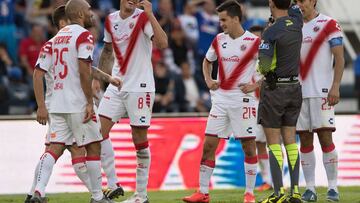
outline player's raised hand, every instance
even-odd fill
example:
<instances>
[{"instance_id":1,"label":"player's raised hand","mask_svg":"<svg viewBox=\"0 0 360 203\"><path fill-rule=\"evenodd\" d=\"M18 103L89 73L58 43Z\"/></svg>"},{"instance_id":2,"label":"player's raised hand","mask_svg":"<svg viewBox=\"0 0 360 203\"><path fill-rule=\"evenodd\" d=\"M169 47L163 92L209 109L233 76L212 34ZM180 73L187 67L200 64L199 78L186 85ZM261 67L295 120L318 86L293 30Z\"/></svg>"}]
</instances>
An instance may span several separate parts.
<instances>
[{"instance_id":1,"label":"player's raised hand","mask_svg":"<svg viewBox=\"0 0 360 203\"><path fill-rule=\"evenodd\" d=\"M335 87L332 87L329 92L328 95L328 99L327 97L328 103L329 106L333 106L337 104L339 102L340 96L339 88Z\"/></svg>"},{"instance_id":2,"label":"player's raised hand","mask_svg":"<svg viewBox=\"0 0 360 203\"><path fill-rule=\"evenodd\" d=\"M117 87L118 87L119 91L121 89L123 82L118 78L114 77L110 77L110 80L109 80L111 84Z\"/></svg>"},{"instance_id":3,"label":"player's raised hand","mask_svg":"<svg viewBox=\"0 0 360 203\"><path fill-rule=\"evenodd\" d=\"M94 115L93 104L87 104L86 106L84 119L83 122L83 123L87 123L88 122L92 119L93 115Z\"/></svg>"},{"instance_id":4,"label":"player's raised hand","mask_svg":"<svg viewBox=\"0 0 360 203\"><path fill-rule=\"evenodd\" d=\"M210 79L211 80L206 80L207 87L211 90L217 90L219 88L219 84L218 81Z\"/></svg>"},{"instance_id":5,"label":"player's raised hand","mask_svg":"<svg viewBox=\"0 0 360 203\"><path fill-rule=\"evenodd\" d=\"M43 124L41 125L46 125L46 124L48 120L48 112L46 108L44 107L38 107L37 112L37 119L38 123Z\"/></svg>"},{"instance_id":6,"label":"player's raised hand","mask_svg":"<svg viewBox=\"0 0 360 203\"><path fill-rule=\"evenodd\" d=\"M147 0L143 0L139 3L139 7L140 6L144 8L144 11L148 16L153 14L152 5L152 3Z\"/></svg>"}]
</instances>

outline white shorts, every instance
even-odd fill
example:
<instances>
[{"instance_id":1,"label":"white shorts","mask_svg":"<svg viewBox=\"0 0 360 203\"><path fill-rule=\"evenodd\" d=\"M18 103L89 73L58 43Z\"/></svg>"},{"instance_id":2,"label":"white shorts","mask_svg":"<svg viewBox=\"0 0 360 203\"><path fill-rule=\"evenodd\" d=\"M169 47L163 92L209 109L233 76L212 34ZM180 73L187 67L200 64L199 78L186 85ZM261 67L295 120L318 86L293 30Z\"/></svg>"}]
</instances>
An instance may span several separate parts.
<instances>
[{"instance_id":1,"label":"white shorts","mask_svg":"<svg viewBox=\"0 0 360 203\"><path fill-rule=\"evenodd\" d=\"M86 113L50 113L51 124L51 128L50 143L55 143L67 145L72 145L75 139L77 146L81 147L94 142L102 141L102 137L99 126L99 122L94 122L95 118L86 123L83 123L83 119Z\"/></svg>"},{"instance_id":2,"label":"white shorts","mask_svg":"<svg viewBox=\"0 0 360 203\"><path fill-rule=\"evenodd\" d=\"M232 135L237 139L244 139L255 138L256 134L255 130L257 126L257 120L256 116L257 114L257 110L256 103L252 102L246 103L245 102L238 105L238 106L222 104L213 104L208 117L207 124L205 132L206 136L215 136L215 137L228 139Z\"/></svg>"},{"instance_id":3,"label":"white shorts","mask_svg":"<svg viewBox=\"0 0 360 203\"><path fill-rule=\"evenodd\" d=\"M326 98L304 98L302 104L301 111L298 120L296 128L297 131L302 131L315 132L320 130L327 129L335 131L335 113L334 106L329 106Z\"/></svg>"},{"instance_id":4,"label":"white shorts","mask_svg":"<svg viewBox=\"0 0 360 203\"><path fill-rule=\"evenodd\" d=\"M140 127L149 127L150 125L152 111L152 107L154 102L155 94L154 92L121 92L111 89L107 89L104 94L99 105L99 116L106 118L114 122L117 122L123 117L127 114L130 120L130 125Z\"/></svg>"},{"instance_id":5,"label":"white shorts","mask_svg":"<svg viewBox=\"0 0 360 203\"><path fill-rule=\"evenodd\" d=\"M266 143L266 138L262 125L258 124L257 125L255 130L256 136L256 137L255 141L257 142Z\"/></svg>"}]
</instances>

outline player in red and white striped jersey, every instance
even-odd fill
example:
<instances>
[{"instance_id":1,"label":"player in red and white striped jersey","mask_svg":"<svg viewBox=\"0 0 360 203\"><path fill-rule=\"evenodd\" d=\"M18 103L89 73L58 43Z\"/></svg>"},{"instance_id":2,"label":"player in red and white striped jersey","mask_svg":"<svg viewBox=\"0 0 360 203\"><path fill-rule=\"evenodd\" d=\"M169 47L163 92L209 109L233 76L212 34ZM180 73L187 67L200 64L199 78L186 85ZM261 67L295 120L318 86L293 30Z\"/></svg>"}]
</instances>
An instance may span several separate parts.
<instances>
[{"instance_id":1,"label":"player in red and white striped jersey","mask_svg":"<svg viewBox=\"0 0 360 203\"><path fill-rule=\"evenodd\" d=\"M323 153L323 163L327 174L328 182L328 190L327 199L333 201L339 201L339 197L337 187L337 168L338 156L332 138L332 132L335 131L335 120L334 107L339 101L339 89L344 67L344 58L342 36L341 28L337 22L333 19L316 11L316 7L317 0L298 0L297 3L302 11L304 18L304 25L302 30L303 36L303 41L301 51L301 61L300 76L302 87L303 102L297 125L297 131L299 132L301 143L301 162L307 186L307 189L301 198L306 201L316 201L317 199L315 188L315 155L313 149L313 145L314 133L317 133ZM335 64L333 67L333 63L335 58Z\"/></svg>"},{"instance_id":2,"label":"player in red and white striped jersey","mask_svg":"<svg viewBox=\"0 0 360 203\"><path fill-rule=\"evenodd\" d=\"M240 5L235 1L226 1L217 8L221 26L224 32L217 35L209 49L203 62L203 69L204 77L211 94L212 104L206 127L204 145L200 169L199 181L200 187L199 191L182 199L186 202L210 202L209 189L211 176L215 167L215 154L220 138L224 138L228 139L231 134L237 139L241 140L245 156L244 164L246 181L246 188L244 196L244 202L248 203L255 202L254 190L257 171L257 160L255 140L255 129L257 126L257 109L255 97L243 91L243 86L251 83L252 78L256 70L256 62L260 40L257 36L243 29L241 25L241 18L242 14ZM218 59L219 68L217 80L211 79L212 63Z\"/></svg>"},{"instance_id":3,"label":"player in red and white striped jersey","mask_svg":"<svg viewBox=\"0 0 360 203\"><path fill-rule=\"evenodd\" d=\"M101 124L101 131L104 138L108 137L111 129L115 122L116 122L127 113L130 119L130 123L132 130L132 137L135 145L137 156L136 183L136 193L124 202L148 202L146 187L147 187L150 162L150 154L149 145L147 137L147 129L150 125L152 107L154 100L155 87L151 59L153 42L159 48L166 48L168 43L166 34L162 29L154 16L151 3L147 0L121 0L121 10L112 13L106 18L105 25L104 39L105 43L100 59L98 67L108 73L112 72L112 76L120 78L123 83L121 90L111 85L107 89L99 105L99 113ZM137 9L140 5L144 10Z\"/></svg>"}]
</instances>

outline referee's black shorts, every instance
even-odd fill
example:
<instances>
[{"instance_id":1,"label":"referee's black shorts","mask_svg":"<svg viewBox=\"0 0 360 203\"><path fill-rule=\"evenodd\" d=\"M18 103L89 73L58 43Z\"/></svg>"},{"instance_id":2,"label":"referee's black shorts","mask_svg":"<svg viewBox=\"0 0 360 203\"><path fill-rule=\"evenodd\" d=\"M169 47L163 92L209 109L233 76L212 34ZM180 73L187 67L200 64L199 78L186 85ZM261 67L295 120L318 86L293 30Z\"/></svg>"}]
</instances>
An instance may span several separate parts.
<instances>
[{"instance_id":1,"label":"referee's black shorts","mask_svg":"<svg viewBox=\"0 0 360 203\"><path fill-rule=\"evenodd\" d=\"M260 98L258 110L258 123L267 128L280 128L283 126L295 127L298 119L301 108L302 102L302 95L301 86L299 82L295 83L281 84L277 84L277 88L271 91L266 83L267 82L263 82L260 93Z\"/></svg>"}]
</instances>

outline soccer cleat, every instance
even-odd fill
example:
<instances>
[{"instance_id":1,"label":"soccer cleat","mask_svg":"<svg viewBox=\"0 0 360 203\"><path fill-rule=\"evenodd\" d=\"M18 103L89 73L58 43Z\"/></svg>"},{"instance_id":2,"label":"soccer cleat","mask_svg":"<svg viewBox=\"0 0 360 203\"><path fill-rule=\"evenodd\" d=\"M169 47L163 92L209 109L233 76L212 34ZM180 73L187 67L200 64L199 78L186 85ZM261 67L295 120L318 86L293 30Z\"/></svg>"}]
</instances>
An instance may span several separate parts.
<instances>
[{"instance_id":1,"label":"soccer cleat","mask_svg":"<svg viewBox=\"0 0 360 203\"><path fill-rule=\"evenodd\" d=\"M287 195L286 197L284 188L280 188L280 195L278 196L274 193L267 198L259 202L260 203L288 203L287 199Z\"/></svg>"},{"instance_id":2,"label":"soccer cleat","mask_svg":"<svg viewBox=\"0 0 360 203\"><path fill-rule=\"evenodd\" d=\"M258 187L257 188L256 190L260 192L266 191L272 189L272 186L271 185L267 183L264 183Z\"/></svg>"},{"instance_id":3,"label":"soccer cleat","mask_svg":"<svg viewBox=\"0 0 360 203\"><path fill-rule=\"evenodd\" d=\"M35 192L33 196L31 197L30 202L31 203L47 203L47 198L45 197L40 197L42 196L38 193L40 192Z\"/></svg>"},{"instance_id":4,"label":"soccer cleat","mask_svg":"<svg viewBox=\"0 0 360 203\"><path fill-rule=\"evenodd\" d=\"M105 196L101 199L102 200L97 201L92 198L91 197L90 203L115 203L113 201L109 199Z\"/></svg>"},{"instance_id":5,"label":"soccer cleat","mask_svg":"<svg viewBox=\"0 0 360 203\"><path fill-rule=\"evenodd\" d=\"M317 194L314 192L308 189L303 193L303 194L301 198L303 201L308 202L317 202Z\"/></svg>"},{"instance_id":6,"label":"soccer cleat","mask_svg":"<svg viewBox=\"0 0 360 203\"><path fill-rule=\"evenodd\" d=\"M107 188L109 189L103 189L103 194L107 197L112 200L113 199L118 198L120 196L124 196L124 192L123 188L119 185L118 186L116 189L112 189L114 190Z\"/></svg>"},{"instance_id":7,"label":"soccer cleat","mask_svg":"<svg viewBox=\"0 0 360 203\"><path fill-rule=\"evenodd\" d=\"M25 201L23 202L26 203L32 203L30 201L32 197L33 196L28 194L26 197Z\"/></svg>"},{"instance_id":8,"label":"soccer cleat","mask_svg":"<svg viewBox=\"0 0 360 203\"><path fill-rule=\"evenodd\" d=\"M138 194L134 193L136 194L134 194L126 200L121 202L122 203L149 203L148 197L147 196L143 197Z\"/></svg>"},{"instance_id":9,"label":"soccer cleat","mask_svg":"<svg viewBox=\"0 0 360 203\"><path fill-rule=\"evenodd\" d=\"M333 202L338 202L339 200L339 193L334 190L335 189L331 189L329 190L328 190L326 199L328 200L326 201Z\"/></svg>"},{"instance_id":10,"label":"soccer cleat","mask_svg":"<svg viewBox=\"0 0 360 203\"><path fill-rule=\"evenodd\" d=\"M255 198L254 194L247 192L244 194L244 197L243 202L246 203L255 203Z\"/></svg>"},{"instance_id":11,"label":"soccer cleat","mask_svg":"<svg viewBox=\"0 0 360 203\"><path fill-rule=\"evenodd\" d=\"M210 198L209 194L204 194L199 191L196 191L196 192L189 196L187 196L182 199L184 202L191 203L208 203L210 202Z\"/></svg>"},{"instance_id":12,"label":"soccer cleat","mask_svg":"<svg viewBox=\"0 0 360 203\"><path fill-rule=\"evenodd\" d=\"M302 203L301 196L301 194L299 193L293 193L293 194L289 196L288 203Z\"/></svg>"}]
</instances>

